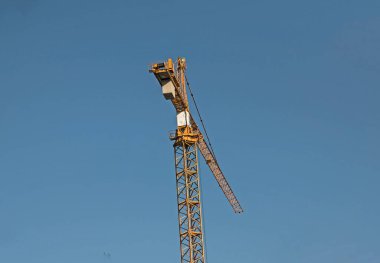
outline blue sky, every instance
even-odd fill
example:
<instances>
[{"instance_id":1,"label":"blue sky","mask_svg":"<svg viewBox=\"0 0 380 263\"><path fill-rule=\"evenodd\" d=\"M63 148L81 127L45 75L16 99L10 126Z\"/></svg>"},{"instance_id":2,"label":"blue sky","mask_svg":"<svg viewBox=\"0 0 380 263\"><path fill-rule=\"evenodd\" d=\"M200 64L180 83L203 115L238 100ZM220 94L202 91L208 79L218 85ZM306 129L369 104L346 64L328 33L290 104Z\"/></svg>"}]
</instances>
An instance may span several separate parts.
<instances>
[{"instance_id":1,"label":"blue sky","mask_svg":"<svg viewBox=\"0 0 380 263\"><path fill-rule=\"evenodd\" d=\"M94 1L0 0L0 263L179 262L178 236L172 147L166 132L176 128L174 108L162 97L156 79L147 73L149 63L183 55L188 60L188 76L207 125L220 164L245 210L243 215L234 214L205 164L201 163L208 262L297 263L376 263L380 261L379 190L380 178L380 91L380 1L277 1Z\"/></svg>"}]
</instances>

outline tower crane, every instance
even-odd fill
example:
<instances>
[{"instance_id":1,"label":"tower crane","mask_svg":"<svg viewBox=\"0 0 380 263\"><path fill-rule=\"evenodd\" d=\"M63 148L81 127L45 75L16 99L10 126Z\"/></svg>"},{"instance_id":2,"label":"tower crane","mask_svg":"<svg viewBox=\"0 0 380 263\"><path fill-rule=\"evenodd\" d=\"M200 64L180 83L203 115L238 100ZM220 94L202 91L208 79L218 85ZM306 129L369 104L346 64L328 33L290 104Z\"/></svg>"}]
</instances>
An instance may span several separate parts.
<instances>
[{"instance_id":1,"label":"tower crane","mask_svg":"<svg viewBox=\"0 0 380 263\"><path fill-rule=\"evenodd\" d=\"M217 161L201 118L202 126L207 138L204 137L199 127L190 113L187 92L187 87L193 97L185 72L186 70L186 62L185 58L178 58L176 62L169 58L167 61L151 65L149 72L154 74L162 88L162 92L165 99L171 101L176 111L177 117L177 127L176 131L169 134L170 139L174 142L175 168L177 192L181 263L205 263L205 252L202 219L202 212L200 186L199 172L198 167L198 148L215 178L235 213L242 213L243 210L225 177ZM198 109L195 103L198 113Z\"/></svg>"}]
</instances>

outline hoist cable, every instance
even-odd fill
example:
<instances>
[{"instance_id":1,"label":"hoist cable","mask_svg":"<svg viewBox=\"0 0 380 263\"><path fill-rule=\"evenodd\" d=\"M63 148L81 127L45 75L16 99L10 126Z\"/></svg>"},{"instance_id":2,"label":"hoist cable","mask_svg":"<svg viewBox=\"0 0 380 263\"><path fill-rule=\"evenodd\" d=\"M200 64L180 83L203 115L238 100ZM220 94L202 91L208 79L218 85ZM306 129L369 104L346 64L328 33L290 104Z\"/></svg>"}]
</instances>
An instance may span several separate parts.
<instances>
[{"instance_id":1,"label":"hoist cable","mask_svg":"<svg viewBox=\"0 0 380 263\"><path fill-rule=\"evenodd\" d=\"M204 122L202 118L197 104L194 96L189 82L188 81L186 74L185 73L185 78L187 86L190 92L191 97L194 104L199 118L204 131L207 139L207 143L209 146L212 154L215 160L216 160L216 158L211 142L206 129L205 126Z\"/></svg>"}]
</instances>

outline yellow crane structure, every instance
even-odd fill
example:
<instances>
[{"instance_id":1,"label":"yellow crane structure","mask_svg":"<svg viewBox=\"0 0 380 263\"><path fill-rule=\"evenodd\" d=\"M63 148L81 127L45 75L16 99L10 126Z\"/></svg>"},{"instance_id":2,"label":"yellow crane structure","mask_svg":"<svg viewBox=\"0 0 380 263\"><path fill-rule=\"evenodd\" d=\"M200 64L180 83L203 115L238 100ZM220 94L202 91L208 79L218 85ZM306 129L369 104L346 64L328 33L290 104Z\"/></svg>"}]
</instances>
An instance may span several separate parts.
<instances>
[{"instance_id":1,"label":"yellow crane structure","mask_svg":"<svg viewBox=\"0 0 380 263\"><path fill-rule=\"evenodd\" d=\"M177 117L177 128L175 132L170 133L169 137L174 142L175 168L177 192L181 263L205 263L205 252L202 219L202 211L199 174L198 165L198 148L201 153L219 185L233 209L234 213L241 213L243 210L219 166L209 141L206 141L199 127L190 113L187 92L187 88L190 89L191 96L193 97L190 87L185 74L186 68L186 62L185 58L178 58L176 62L169 58L167 61L151 65L149 71L154 74L162 88L163 95L166 99L171 101L176 111ZM206 130L204 129L207 140L208 138ZM203 122L201 118L202 126Z\"/></svg>"}]
</instances>

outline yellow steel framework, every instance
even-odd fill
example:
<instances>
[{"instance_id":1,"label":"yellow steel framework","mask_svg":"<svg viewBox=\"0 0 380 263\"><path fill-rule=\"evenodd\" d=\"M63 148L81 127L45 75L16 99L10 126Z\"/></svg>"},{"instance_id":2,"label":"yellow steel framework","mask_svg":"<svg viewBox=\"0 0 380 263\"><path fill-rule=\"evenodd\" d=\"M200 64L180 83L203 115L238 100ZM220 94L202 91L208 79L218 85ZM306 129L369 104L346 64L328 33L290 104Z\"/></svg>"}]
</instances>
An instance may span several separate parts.
<instances>
[{"instance_id":1,"label":"yellow steel framework","mask_svg":"<svg viewBox=\"0 0 380 263\"><path fill-rule=\"evenodd\" d=\"M170 135L170 139L174 141L175 165L176 176L177 194L179 228L181 259L181 263L205 263L205 258L204 239L203 234L200 183L198 169L198 147L206 162L233 209L237 213L244 212L222 172L214 155L190 113L186 89L186 78L185 74L186 66L186 62L184 58L178 58L175 64L171 58L162 63L153 64L150 69L157 79L162 87L164 97L172 102L177 112L177 128L175 133Z\"/></svg>"},{"instance_id":2,"label":"yellow steel framework","mask_svg":"<svg viewBox=\"0 0 380 263\"><path fill-rule=\"evenodd\" d=\"M202 226L202 215L200 191L200 185L198 169L197 144L198 134L192 132L188 126L177 131L174 145L176 177L177 192L178 214L181 257L181 262L186 263L201 263L205 262L204 253L204 244Z\"/></svg>"}]
</instances>

